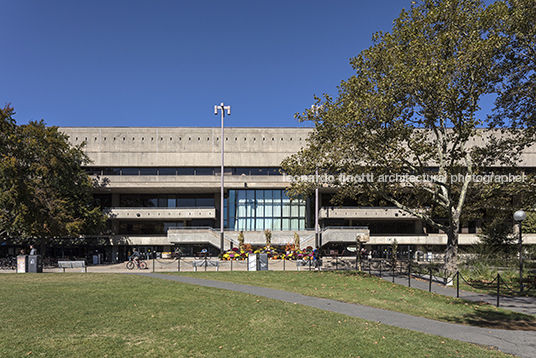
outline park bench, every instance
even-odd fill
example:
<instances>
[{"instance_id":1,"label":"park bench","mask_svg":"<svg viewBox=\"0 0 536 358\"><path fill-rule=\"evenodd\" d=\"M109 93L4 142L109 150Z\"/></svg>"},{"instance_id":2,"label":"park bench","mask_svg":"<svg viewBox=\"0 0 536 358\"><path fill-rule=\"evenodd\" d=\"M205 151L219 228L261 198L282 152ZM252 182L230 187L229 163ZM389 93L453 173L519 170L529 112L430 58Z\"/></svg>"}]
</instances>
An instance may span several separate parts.
<instances>
[{"instance_id":1,"label":"park bench","mask_svg":"<svg viewBox=\"0 0 536 358\"><path fill-rule=\"evenodd\" d=\"M58 267L60 268L61 272L65 272L66 267L67 268L83 268L82 272L87 272L87 267L85 261L58 261Z\"/></svg>"}]
</instances>

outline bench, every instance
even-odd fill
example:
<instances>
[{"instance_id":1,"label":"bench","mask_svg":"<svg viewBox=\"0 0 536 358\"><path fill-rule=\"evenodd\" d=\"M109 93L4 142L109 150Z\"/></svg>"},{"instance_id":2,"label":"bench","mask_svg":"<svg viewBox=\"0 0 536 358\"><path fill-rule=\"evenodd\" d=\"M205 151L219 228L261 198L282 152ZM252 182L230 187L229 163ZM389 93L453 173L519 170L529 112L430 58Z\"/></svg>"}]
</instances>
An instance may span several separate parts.
<instances>
[{"instance_id":1,"label":"bench","mask_svg":"<svg viewBox=\"0 0 536 358\"><path fill-rule=\"evenodd\" d=\"M65 268L83 268L82 272L86 272L87 274L87 267L85 261L58 261L58 267L60 268L61 272L65 272Z\"/></svg>"}]
</instances>

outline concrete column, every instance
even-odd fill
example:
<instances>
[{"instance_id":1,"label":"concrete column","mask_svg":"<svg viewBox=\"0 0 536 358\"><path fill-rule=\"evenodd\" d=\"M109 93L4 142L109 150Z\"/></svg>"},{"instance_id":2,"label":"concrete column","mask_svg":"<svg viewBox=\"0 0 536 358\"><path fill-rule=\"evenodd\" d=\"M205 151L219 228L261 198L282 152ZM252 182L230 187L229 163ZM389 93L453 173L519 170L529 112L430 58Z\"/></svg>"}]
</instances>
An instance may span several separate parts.
<instances>
[{"instance_id":1,"label":"concrete column","mask_svg":"<svg viewBox=\"0 0 536 358\"><path fill-rule=\"evenodd\" d=\"M420 220L415 220L414 223L415 234L423 234L423 222Z\"/></svg>"}]
</instances>

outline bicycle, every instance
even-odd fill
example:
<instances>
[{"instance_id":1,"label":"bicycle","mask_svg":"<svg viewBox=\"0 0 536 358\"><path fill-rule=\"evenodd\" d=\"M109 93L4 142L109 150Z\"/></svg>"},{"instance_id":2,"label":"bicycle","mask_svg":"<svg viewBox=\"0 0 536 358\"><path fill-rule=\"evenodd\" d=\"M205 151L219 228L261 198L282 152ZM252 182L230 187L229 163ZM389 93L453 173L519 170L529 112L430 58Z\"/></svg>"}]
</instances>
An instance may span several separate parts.
<instances>
[{"instance_id":1,"label":"bicycle","mask_svg":"<svg viewBox=\"0 0 536 358\"><path fill-rule=\"evenodd\" d=\"M12 257L8 257L0 259L0 267L1 269L10 270L15 270L16 268L16 258Z\"/></svg>"},{"instance_id":2,"label":"bicycle","mask_svg":"<svg viewBox=\"0 0 536 358\"><path fill-rule=\"evenodd\" d=\"M136 267L140 269L147 269L148 267L146 262L139 259L135 260L134 260L131 258L130 258L126 265L126 268L130 270L134 269Z\"/></svg>"}]
</instances>

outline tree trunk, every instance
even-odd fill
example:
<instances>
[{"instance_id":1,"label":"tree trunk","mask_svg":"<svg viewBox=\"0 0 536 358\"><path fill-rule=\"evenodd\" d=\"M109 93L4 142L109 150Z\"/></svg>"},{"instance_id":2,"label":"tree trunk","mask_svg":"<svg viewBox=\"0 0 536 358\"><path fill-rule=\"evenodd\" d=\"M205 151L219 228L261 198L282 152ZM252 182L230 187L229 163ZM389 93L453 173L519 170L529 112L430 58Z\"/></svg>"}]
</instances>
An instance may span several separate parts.
<instances>
[{"instance_id":1,"label":"tree trunk","mask_svg":"<svg viewBox=\"0 0 536 358\"><path fill-rule=\"evenodd\" d=\"M445 255L445 269L448 275L454 274L457 270L458 247L459 225L460 225L459 220L452 221L452 223L448 232L447 245Z\"/></svg>"}]
</instances>

